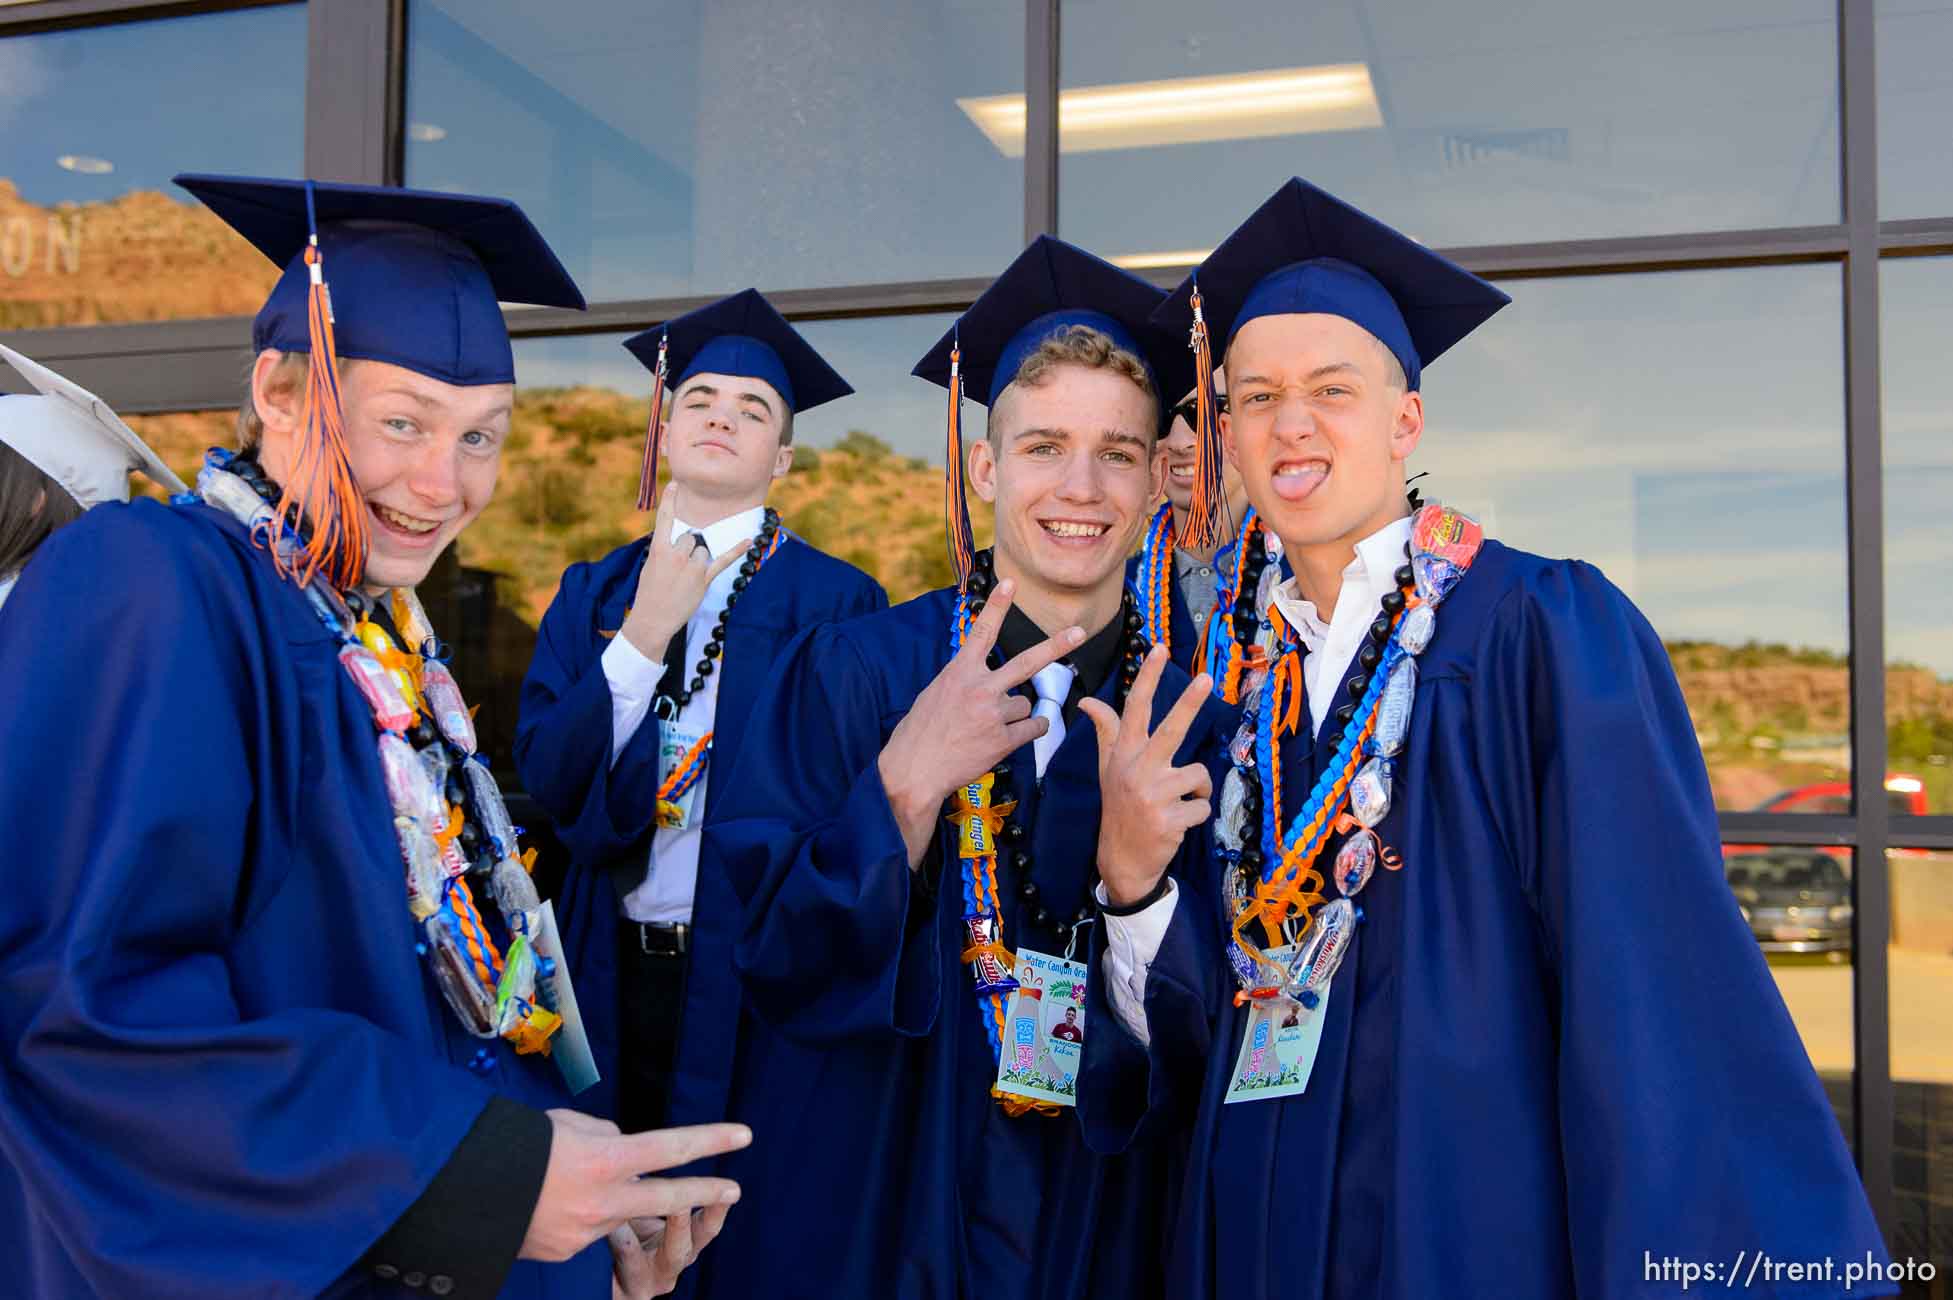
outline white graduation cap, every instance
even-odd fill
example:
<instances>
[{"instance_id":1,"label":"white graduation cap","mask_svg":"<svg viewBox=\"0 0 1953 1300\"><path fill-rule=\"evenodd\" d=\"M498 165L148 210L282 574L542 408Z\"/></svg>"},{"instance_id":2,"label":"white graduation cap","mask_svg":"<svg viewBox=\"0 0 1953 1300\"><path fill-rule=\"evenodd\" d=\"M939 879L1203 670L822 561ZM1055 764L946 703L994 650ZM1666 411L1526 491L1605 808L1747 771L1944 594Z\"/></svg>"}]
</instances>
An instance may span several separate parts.
<instances>
[{"instance_id":1,"label":"white graduation cap","mask_svg":"<svg viewBox=\"0 0 1953 1300\"><path fill-rule=\"evenodd\" d=\"M128 472L138 469L173 493L186 492L187 488L152 449L98 397L10 348L0 344L0 357L38 391L38 395L0 395L0 438L70 493L85 510L108 501L128 501Z\"/></svg>"}]
</instances>

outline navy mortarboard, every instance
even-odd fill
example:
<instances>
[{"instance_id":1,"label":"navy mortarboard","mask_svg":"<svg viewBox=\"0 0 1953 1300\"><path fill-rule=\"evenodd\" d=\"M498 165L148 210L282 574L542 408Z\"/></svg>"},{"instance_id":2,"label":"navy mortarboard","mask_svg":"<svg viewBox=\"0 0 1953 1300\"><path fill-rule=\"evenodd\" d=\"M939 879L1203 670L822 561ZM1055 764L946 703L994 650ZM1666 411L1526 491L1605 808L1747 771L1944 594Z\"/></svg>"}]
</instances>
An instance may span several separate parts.
<instances>
[{"instance_id":1,"label":"navy mortarboard","mask_svg":"<svg viewBox=\"0 0 1953 1300\"><path fill-rule=\"evenodd\" d=\"M1219 480L1219 433L1209 390L1213 337L1221 339L1220 357L1244 323L1265 315L1321 313L1345 317L1375 336L1402 366L1409 390L1419 389L1422 368L1511 301L1507 294L1435 252L1298 177L1286 183L1235 230L1166 299L1153 319L1160 327L1191 332L1200 384L1198 481ZM1201 507L1220 501L1218 492L1195 496L1194 530L1211 527Z\"/></svg>"},{"instance_id":2,"label":"navy mortarboard","mask_svg":"<svg viewBox=\"0 0 1953 1300\"><path fill-rule=\"evenodd\" d=\"M279 514L312 521L301 577L323 568L339 587L352 586L364 561L366 528L346 457L337 365L346 359L391 363L459 387L514 383L513 353L498 302L582 308L585 300L544 239L515 204L501 199L362 185L183 173L174 179L285 270L253 324L253 349L311 354L303 428Z\"/></svg>"},{"instance_id":3,"label":"navy mortarboard","mask_svg":"<svg viewBox=\"0 0 1953 1300\"><path fill-rule=\"evenodd\" d=\"M960 402L967 391L986 406L993 405L1041 343L1077 325L1096 329L1144 363L1163 417L1168 393L1185 391L1185 354L1150 321L1164 294L1154 285L1075 246L1050 236L1039 236L1011 264L916 365L912 374L949 389L946 501L951 559L960 585L967 579L974 548L967 511L960 423Z\"/></svg>"},{"instance_id":4,"label":"navy mortarboard","mask_svg":"<svg viewBox=\"0 0 1953 1300\"><path fill-rule=\"evenodd\" d=\"M663 402L668 383L673 390L697 374L710 373L761 380L775 389L791 412L798 413L850 394L855 391L756 289L749 288L629 338L623 344L655 375L637 506L642 511L652 505L664 417Z\"/></svg>"}]
</instances>

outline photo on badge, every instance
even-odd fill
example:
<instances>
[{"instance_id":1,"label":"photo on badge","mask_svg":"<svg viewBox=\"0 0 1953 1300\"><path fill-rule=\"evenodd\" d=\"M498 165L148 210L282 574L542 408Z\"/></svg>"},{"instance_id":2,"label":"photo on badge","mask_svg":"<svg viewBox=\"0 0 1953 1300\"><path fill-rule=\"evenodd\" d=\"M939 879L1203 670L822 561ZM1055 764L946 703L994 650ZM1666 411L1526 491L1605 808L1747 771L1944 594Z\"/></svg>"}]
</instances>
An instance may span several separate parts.
<instances>
[{"instance_id":1,"label":"photo on badge","mask_svg":"<svg viewBox=\"0 0 1953 1300\"><path fill-rule=\"evenodd\" d=\"M710 748L710 733L683 727L674 722L664 723L660 744L660 767L661 779L656 812L656 826L660 829L682 829L690 824L700 786L698 778L703 771Z\"/></svg>"},{"instance_id":2,"label":"photo on badge","mask_svg":"<svg viewBox=\"0 0 1953 1300\"><path fill-rule=\"evenodd\" d=\"M1312 1072L1334 988L1333 982L1313 1010L1283 996L1252 1002L1224 1103L1275 1099L1304 1093ZM1293 956L1294 946L1269 951L1268 956L1282 966Z\"/></svg>"},{"instance_id":3,"label":"photo on badge","mask_svg":"<svg viewBox=\"0 0 1953 1300\"><path fill-rule=\"evenodd\" d=\"M1087 967L1083 964L1026 949L1019 949L1015 974L1019 984L1007 1006L996 1087L1001 1092L1064 1106L1076 1105L1077 1075L1082 1054Z\"/></svg>"}]
</instances>

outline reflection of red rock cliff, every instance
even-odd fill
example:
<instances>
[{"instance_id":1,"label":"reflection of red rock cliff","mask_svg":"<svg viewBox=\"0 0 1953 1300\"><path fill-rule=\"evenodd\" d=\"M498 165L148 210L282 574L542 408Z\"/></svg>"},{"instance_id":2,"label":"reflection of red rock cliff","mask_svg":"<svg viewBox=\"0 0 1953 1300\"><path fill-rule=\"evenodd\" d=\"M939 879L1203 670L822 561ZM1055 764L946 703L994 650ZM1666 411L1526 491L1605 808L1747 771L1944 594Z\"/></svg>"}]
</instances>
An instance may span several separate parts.
<instances>
[{"instance_id":1,"label":"reflection of red rock cliff","mask_svg":"<svg viewBox=\"0 0 1953 1300\"><path fill-rule=\"evenodd\" d=\"M23 200L12 182L0 177L0 329L123 322L254 313L273 285L277 272L250 245L200 205L184 204L156 191L135 191L106 202L41 207Z\"/></svg>"}]
</instances>

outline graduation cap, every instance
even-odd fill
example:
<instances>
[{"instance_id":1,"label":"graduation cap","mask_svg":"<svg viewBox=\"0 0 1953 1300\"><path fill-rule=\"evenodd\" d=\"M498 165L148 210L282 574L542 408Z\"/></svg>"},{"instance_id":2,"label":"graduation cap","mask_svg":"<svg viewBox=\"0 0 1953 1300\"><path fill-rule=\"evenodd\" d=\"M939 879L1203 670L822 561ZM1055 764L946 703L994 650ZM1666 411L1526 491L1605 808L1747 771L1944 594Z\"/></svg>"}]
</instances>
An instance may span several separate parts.
<instances>
[{"instance_id":1,"label":"graduation cap","mask_svg":"<svg viewBox=\"0 0 1953 1300\"><path fill-rule=\"evenodd\" d=\"M1176 339L1151 321L1164 296L1156 286L1075 246L1050 236L1039 236L1011 263L919 362L911 373L948 389L946 503L950 556L960 586L967 581L974 553L965 489L959 410L966 390L987 406L992 405L1042 343L1080 325L1100 331L1142 361L1164 414L1166 393L1182 391L1189 362Z\"/></svg>"},{"instance_id":2,"label":"graduation cap","mask_svg":"<svg viewBox=\"0 0 1953 1300\"><path fill-rule=\"evenodd\" d=\"M85 509L107 502L129 500L128 473L139 470L175 494L188 491L185 485L125 422L95 395L10 348L0 344L0 357L36 390L36 395L0 394L0 439L68 492Z\"/></svg>"},{"instance_id":3,"label":"graduation cap","mask_svg":"<svg viewBox=\"0 0 1953 1300\"><path fill-rule=\"evenodd\" d=\"M1193 532L1209 524L1197 488L1210 475L1219 483L1220 440L1211 397L1211 337L1222 337L1221 355L1245 322L1266 315L1322 313L1345 317L1377 338L1402 365L1410 390L1420 387L1421 369L1511 301L1508 295L1474 274L1300 178L1292 178L1229 235L1163 303L1154 319L1161 327L1189 332L1196 367L1199 461Z\"/></svg>"},{"instance_id":4,"label":"graduation cap","mask_svg":"<svg viewBox=\"0 0 1953 1300\"><path fill-rule=\"evenodd\" d=\"M666 387L676 388L696 374L709 373L760 380L774 388L791 411L798 413L855 392L852 388L756 289L749 288L630 337L623 344L655 376L636 508L649 510L655 489ZM679 372L675 381L668 380L673 369Z\"/></svg>"},{"instance_id":5,"label":"graduation cap","mask_svg":"<svg viewBox=\"0 0 1953 1300\"><path fill-rule=\"evenodd\" d=\"M585 300L539 233L515 204L501 199L387 187L185 173L173 179L285 270L253 324L253 349L312 355L301 433L280 513L313 521L300 581L323 568L336 586L353 586L365 561L365 525L345 450L336 362L362 358L394 364L460 387L514 382L513 355L498 302L582 308Z\"/></svg>"}]
</instances>

